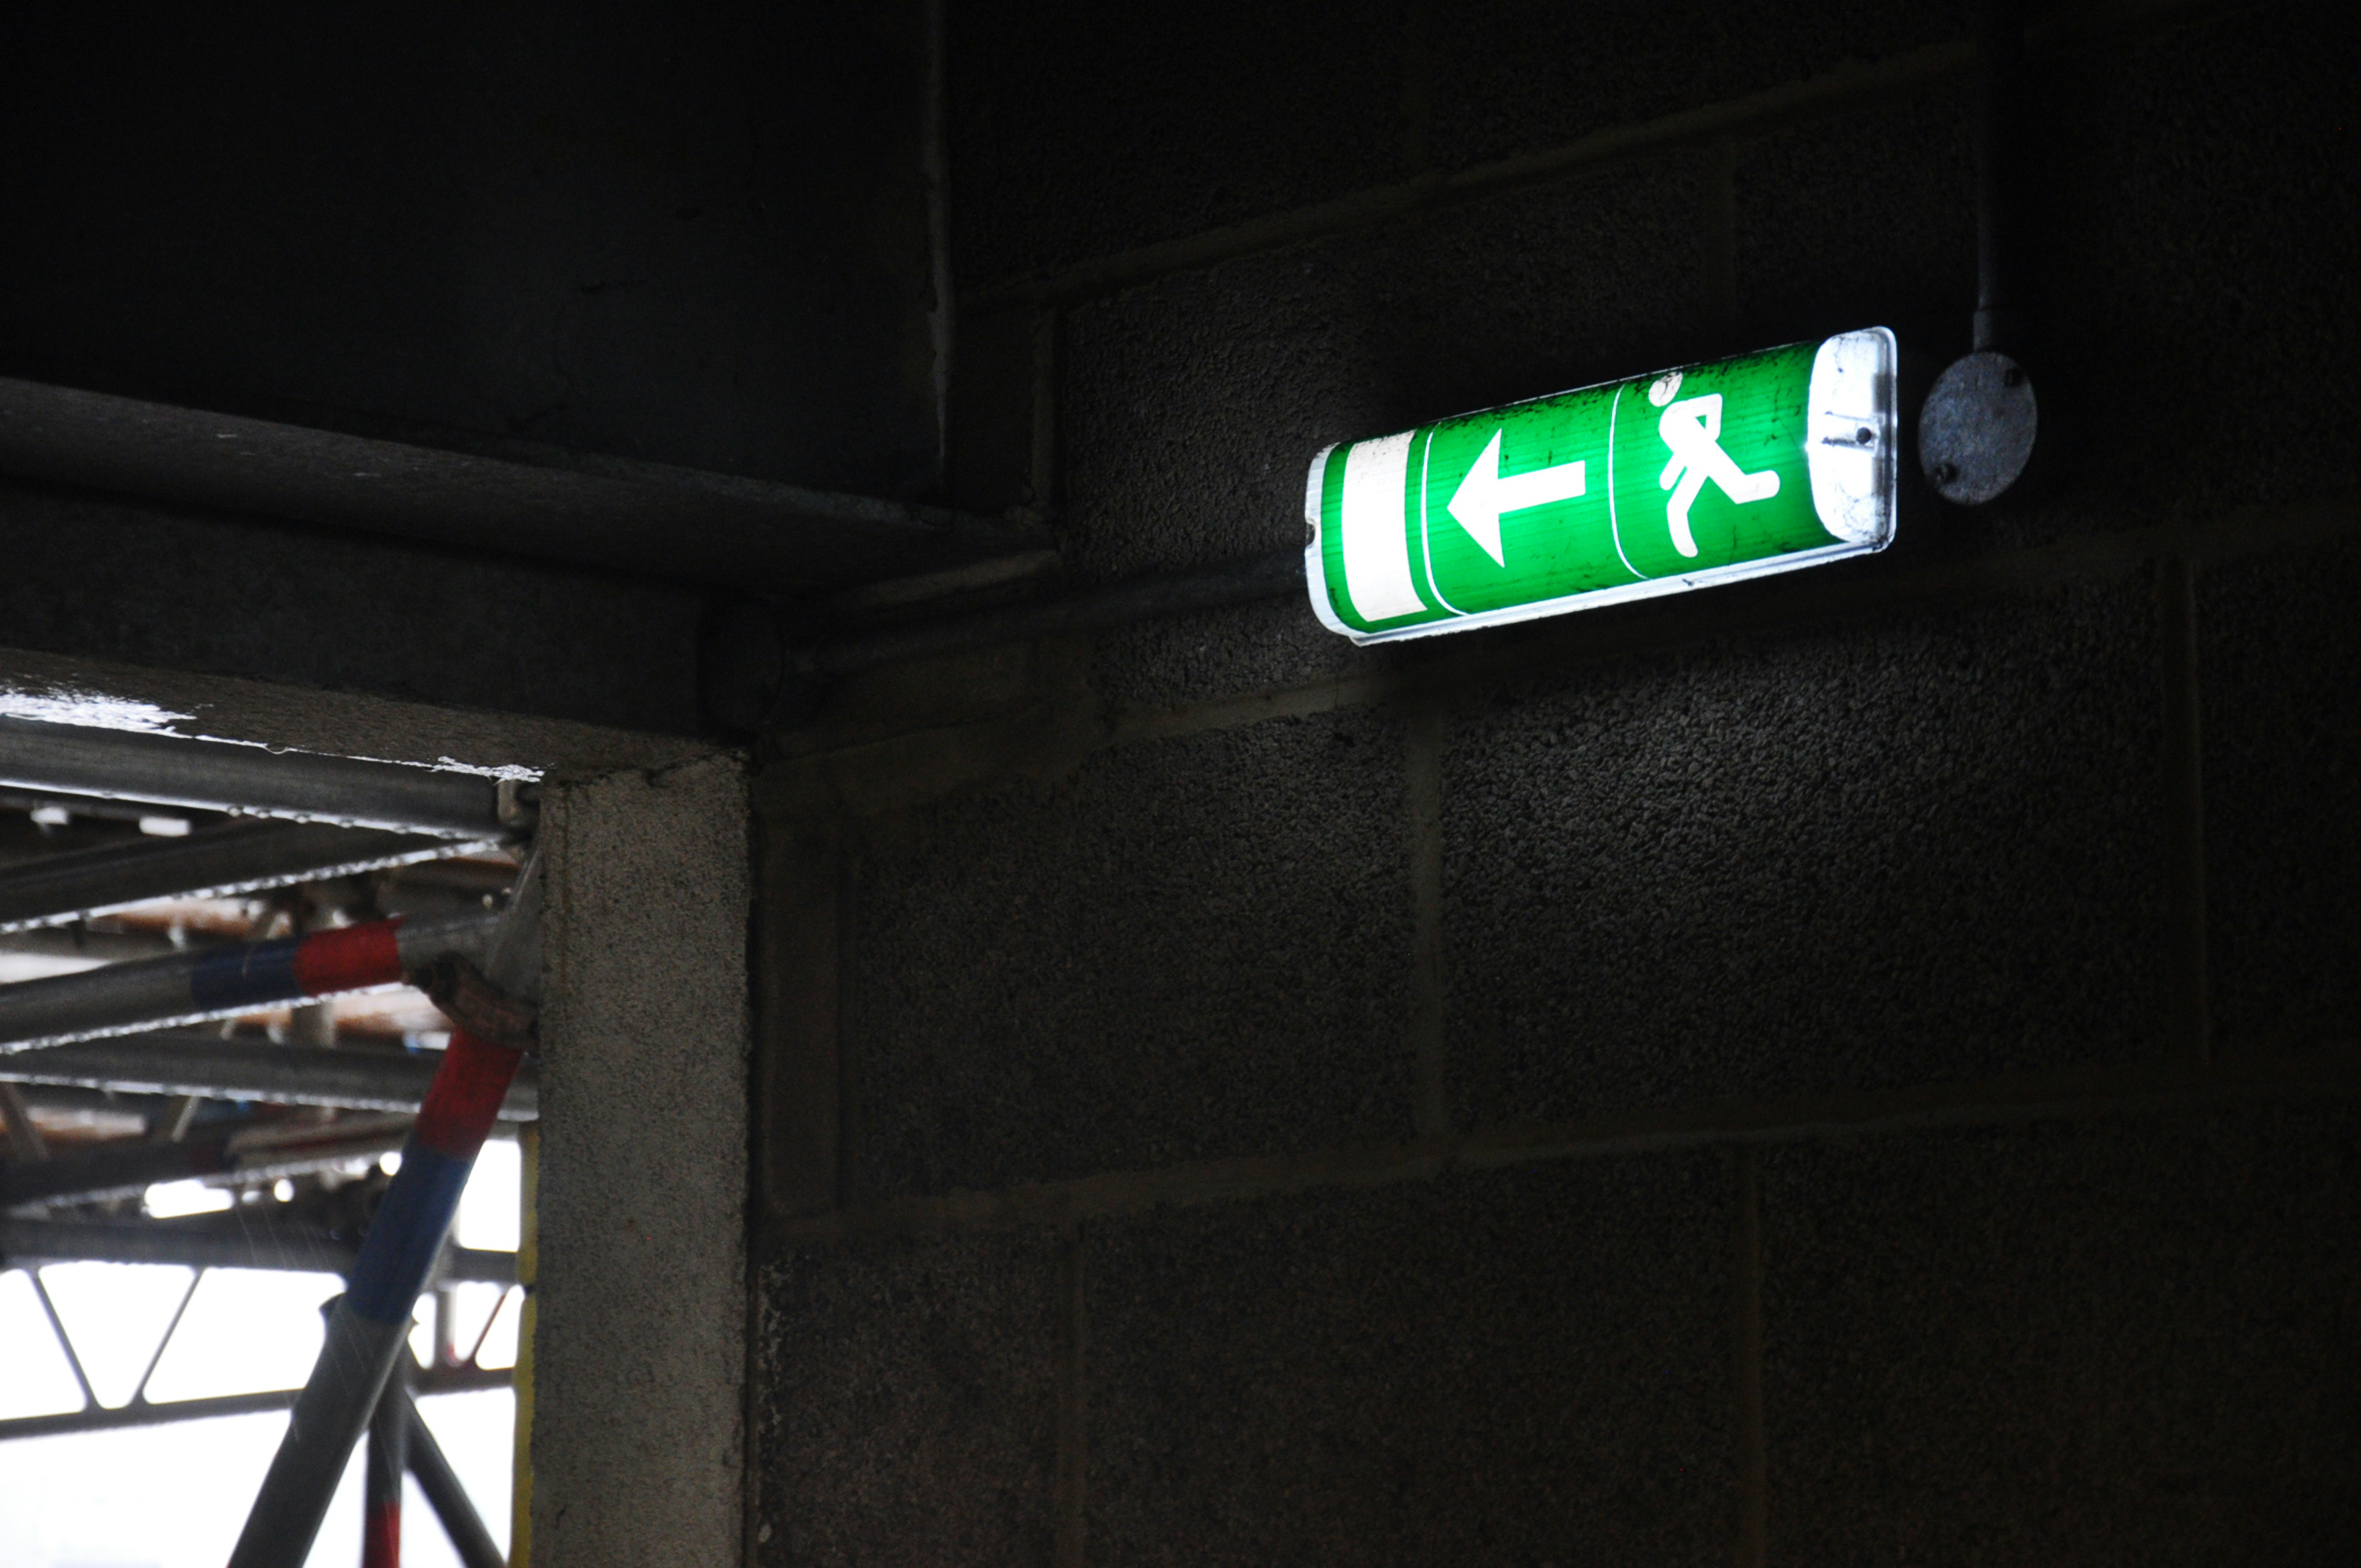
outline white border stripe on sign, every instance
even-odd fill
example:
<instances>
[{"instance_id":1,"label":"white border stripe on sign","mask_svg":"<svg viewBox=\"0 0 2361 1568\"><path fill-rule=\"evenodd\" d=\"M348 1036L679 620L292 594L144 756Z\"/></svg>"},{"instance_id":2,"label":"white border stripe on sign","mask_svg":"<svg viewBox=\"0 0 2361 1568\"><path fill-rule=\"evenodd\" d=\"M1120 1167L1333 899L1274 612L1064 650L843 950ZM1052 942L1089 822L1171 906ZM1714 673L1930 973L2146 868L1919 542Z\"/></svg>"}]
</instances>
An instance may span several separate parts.
<instances>
[{"instance_id":1,"label":"white border stripe on sign","mask_svg":"<svg viewBox=\"0 0 2361 1568\"><path fill-rule=\"evenodd\" d=\"M1339 512L1341 548L1347 590L1356 613L1372 623L1425 610L1411 576L1406 538L1405 504L1408 453L1414 431L1354 444L1346 452Z\"/></svg>"}]
</instances>

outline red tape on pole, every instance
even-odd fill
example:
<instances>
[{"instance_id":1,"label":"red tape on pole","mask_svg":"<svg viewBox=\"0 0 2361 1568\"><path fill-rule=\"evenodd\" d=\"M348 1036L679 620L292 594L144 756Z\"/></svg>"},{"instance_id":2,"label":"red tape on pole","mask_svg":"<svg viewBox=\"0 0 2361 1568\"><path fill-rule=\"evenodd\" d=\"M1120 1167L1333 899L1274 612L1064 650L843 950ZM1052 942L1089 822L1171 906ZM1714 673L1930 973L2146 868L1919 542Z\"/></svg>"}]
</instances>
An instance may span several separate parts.
<instances>
[{"instance_id":1,"label":"red tape on pole","mask_svg":"<svg viewBox=\"0 0 2361 1568\"><path fill-rule=\"evenodd\" d=\"M306 995L322 995L391 983L403 978L396 929L399 921L386 920L318 932L305 937L295 949L293 975Z\"/></svg>"},{"instance_id":2,"label":"red tape on pole","mask_svg":"<svg viewBox=\"0 0 2361 1568\"><path fill-rule=\"evenodd\" d=\"M371 1501L365 1519L362 1561L363 1568L400 1568L401 1559L401 1511L399 1493L391 1503Z\"/></svg>"},{"instance_id":3,"label":"red tape on pole","mask_svg":"<svg viewBox=\"0 0 2361 1568\"><path fill-rule=\"evenodd\" d=\"M433 1080L412 1135L424 1146L459 1160L472 1160L489 1131L522 1057L519 1051L480 1040L462 1029L453 1032L443 1063Z\"/></svg>"}]
</instances>

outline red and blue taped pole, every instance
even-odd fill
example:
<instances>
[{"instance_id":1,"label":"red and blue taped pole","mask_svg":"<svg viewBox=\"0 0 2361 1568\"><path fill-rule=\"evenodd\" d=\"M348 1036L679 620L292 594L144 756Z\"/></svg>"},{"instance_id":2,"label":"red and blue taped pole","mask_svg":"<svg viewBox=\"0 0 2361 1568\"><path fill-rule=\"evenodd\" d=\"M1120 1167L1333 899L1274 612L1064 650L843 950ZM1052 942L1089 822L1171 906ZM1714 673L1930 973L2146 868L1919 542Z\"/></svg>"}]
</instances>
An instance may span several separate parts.
<instances>
[{"instance_id":1,"label":"red and blue taped pole","mask_svg":"<svg viewBox=\"0 0 2361 1568\"><path fill-rule=\"evenodd\" d=\"M454 1217L458 1199L522 1057L519 1050L478 1038L463 1028L455 1030L391 1183L381 1200L343 1295L331 1315L324 1345L230 1560L230 1568L299 1568L307 1556L353 1447L368 1425L398 1356L404 1352L414 1305ZM529 1003L538 998L541 882L537 859L527 866L486 963L487 976L499 990Z\"/></svg>"},{"instance_id":2,"label":"red and blue taped pole","mask_svg":"<svg viewBox=\"0 0 2361 1568\"><path fill-rule=\"evenodd\" d=\"M254 944L143 959L0 986L0 1052L137 1031L390 984L439 954L473 946L493 928L498 917L485 911L452 916L383 920Z\"/></svg>"},{"instance_id":3,"label":"red and blue taped pole","mask_svg":"<svg viewBox=\"0 0 2361 1568\"><path fill-rule=\"evenodd\" d=\"M522 1052L455 1030L401 1157L400 1168L384 1194L349 1280L345 1300L362 1317L408 1330L414 1304L454 1214L462 1191L522 1059Z\"/></svg>"}]
</instances>

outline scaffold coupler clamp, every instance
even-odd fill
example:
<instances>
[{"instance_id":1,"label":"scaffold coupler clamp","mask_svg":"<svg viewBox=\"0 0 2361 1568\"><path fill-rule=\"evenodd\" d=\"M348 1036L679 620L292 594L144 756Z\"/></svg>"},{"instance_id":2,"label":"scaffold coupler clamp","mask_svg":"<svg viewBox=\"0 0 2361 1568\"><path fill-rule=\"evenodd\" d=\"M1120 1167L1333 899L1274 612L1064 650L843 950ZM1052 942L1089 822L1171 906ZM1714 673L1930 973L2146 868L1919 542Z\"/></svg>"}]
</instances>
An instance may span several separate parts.
<instances>
[{"instance_id":1,"label":"scaffold coupler clamp","mask_svg":"<svg viewBox=\"0 0 2361 1568\"><path fill-rule=\"evenodd\" d=\"M478 1039L525 1054L538 1053L537 1005L510 994L492 982L469 959L456 952L445 952L412 969L406 977L410 984L424 993L455 1025Z\"/></svg>"}]
</instances>

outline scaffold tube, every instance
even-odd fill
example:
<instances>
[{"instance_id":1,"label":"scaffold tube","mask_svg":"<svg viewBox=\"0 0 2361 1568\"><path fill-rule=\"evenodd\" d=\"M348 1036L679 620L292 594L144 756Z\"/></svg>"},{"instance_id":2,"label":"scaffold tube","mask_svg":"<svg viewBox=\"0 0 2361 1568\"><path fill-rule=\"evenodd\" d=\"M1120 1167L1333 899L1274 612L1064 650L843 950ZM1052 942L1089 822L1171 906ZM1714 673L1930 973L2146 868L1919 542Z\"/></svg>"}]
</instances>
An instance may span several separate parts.
<instances>
[{"instance_id":1,"label":"scaffold tube","mask_svg":"<svg viewBox=\"0 0 2361 1568\"><path fill-rule=\"evenodd\" d=\"M399 982L407 971L445 952L477 948L500 918L490 912L470 911L458 916L382 920L253 944L145 959L0 986L0 1053L155 1028Z\"/></svg>"},{"instance_id":2,"label":"scaffold tube","mask_svg":"<svg viewBox=\"0 0 2361 1568\"><path fill-rule=\"evenodd\" d=\"M330 1316L326 1338L229 1562L229 1568L299 1568L307 1556L353 1447L367 1426L397 1357L404 1352L414 1304L450 1224L478 1152L489 1133L522 1053L456 1029L390 1184L379 1203L346 1290ZM488 977L500 990L527 1003L538 999L541 883L537 861L528 865L488 959Z\"/></svg>"}]
</instances>

